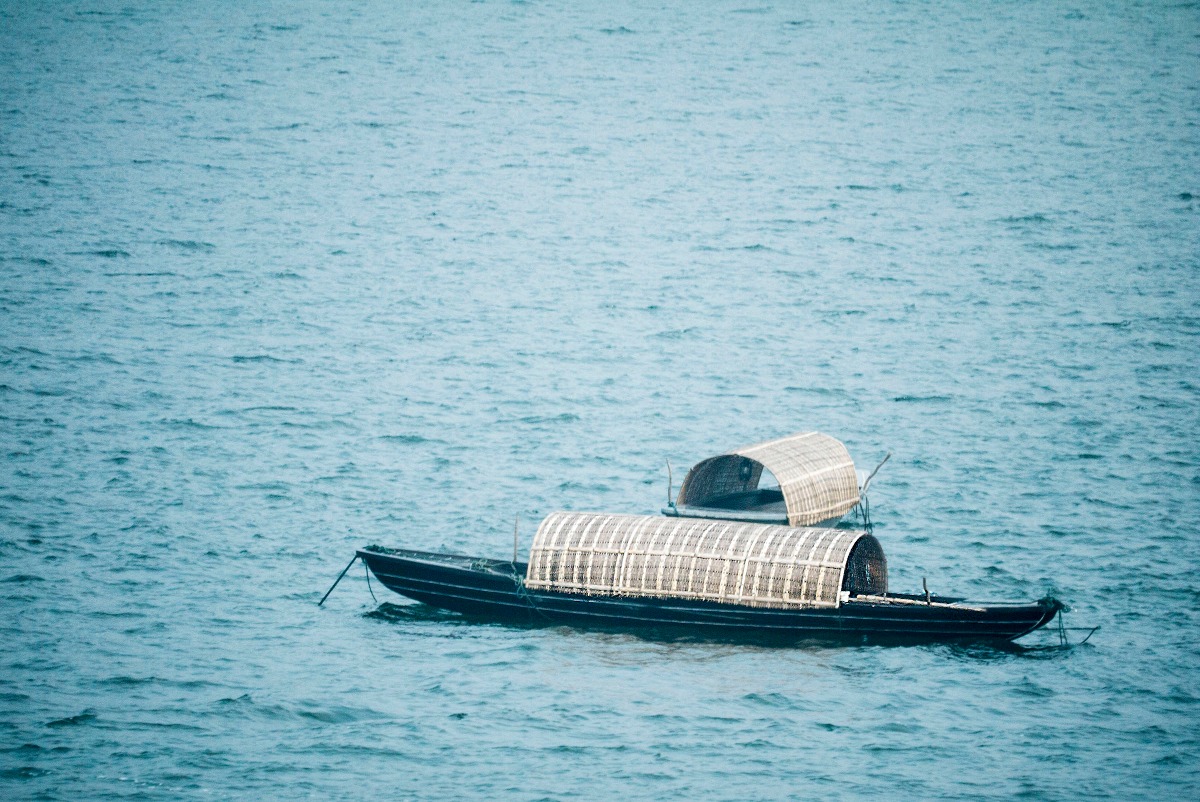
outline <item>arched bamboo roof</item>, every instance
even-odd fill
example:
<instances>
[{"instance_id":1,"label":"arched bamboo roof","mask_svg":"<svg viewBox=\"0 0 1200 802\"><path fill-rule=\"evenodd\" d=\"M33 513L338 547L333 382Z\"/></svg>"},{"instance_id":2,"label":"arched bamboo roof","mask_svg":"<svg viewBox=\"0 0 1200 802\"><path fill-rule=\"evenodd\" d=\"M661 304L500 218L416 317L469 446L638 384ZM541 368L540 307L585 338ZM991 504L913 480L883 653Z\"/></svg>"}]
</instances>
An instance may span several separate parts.
<instances>
[{"instance_id":1,"label":"arched bamboo roof","mask_svg":"<svg viewBox=\"0 0 1200 802\"><path fill-rule=\"evenodd\" d=\"M714 499L756 490L764 468L776 477L786 505L788 523L793 526L806 526L838 519L859 503L859 486L853 461L844 445L833 437L817 432L804 432L742 448L698 462L688 473L677 497L677 507L703 507Z\"/></svg>"},{"instance_id":2,"label":"arched bamboo roof","mask_svg":"<svg viewBox=\"0 0 1200 802\"><path fill-rule=\"evenodd\" d=\"M608 596L652 597L703 600L777 609L834 608L840 606L840 590L883 596L887 589L886 559L876 538L862 531L774 526L705 519L562 512L546 516L534 537L525 582L527 588Z\"/></svg>"}]
</instances>

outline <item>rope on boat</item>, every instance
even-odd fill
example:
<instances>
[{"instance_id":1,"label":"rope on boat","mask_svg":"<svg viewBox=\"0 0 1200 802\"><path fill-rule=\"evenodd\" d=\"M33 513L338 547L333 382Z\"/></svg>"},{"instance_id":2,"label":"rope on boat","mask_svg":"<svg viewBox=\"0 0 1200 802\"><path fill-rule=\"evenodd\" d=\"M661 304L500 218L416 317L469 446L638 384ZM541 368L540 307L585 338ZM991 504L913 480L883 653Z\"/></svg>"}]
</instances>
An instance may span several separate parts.
<instances>
[{"instance_id":1,"label":"rope on boat","mask_svg":"<svg viewBox=\"0 0 1200 802\"><path fill-rule=\"evenodd\" d=\"M1064 624L1063 612L1064 608L1060 606L1057 612L1058 624L1059 622L1058 630L1060 642L1060 647L1067 647L1072 646L1066 633L1070 631L1086 631L1088 634L1078 643L1073 646L1081 646L1086 643L1095 632L1100 629L1100 625L1092 627L1066 627Z\"/></svg>"},{"instance_id":2,"label":"rope on boat","mask_svg":"<svg viewBox=\"0 0 1200 802\"><path fill-rule=\"evenodd\" d=\"M364 572L366 576L368 588L374 602L378 605L378 601L374 594L370 578L370 571L364 559L363 563L364 567Z\"/></svg>"},{"instance_id":3,"label":"rope on boat","mask_svg":"<svg viewBox=\"0 0 1200 802\"><path fill-rule=\"evenodd\" d=\"M873 531L873 526L870 516L870 505L869 498L863 495L854 507L856 519L861 518L865 530L869 533Z\"/></svg>"},{"instance_id":4,"label":"rope on boat","mask_svg":"<svg viewBox=\"0 0 1200 802\"><path fill-rule=\"evenodd\" d=\"M511 564L512 568L512 576L518 597L523 598L531 609L547 621L552 620L539 609L525 586L524 582L517 572L516 568L519 551L519 512L515 518L514 526L513 557Z\"/></svg>"},{"instance_id":5,"label":"rope on boat","mask_svg":"<svg viewBox=\"0 0 1200 802\"><path fill-rule=\"evenodd\" d=\"M543 618L547 622L553 623L553 620L540 609L529 593L521 577L514 571L513 576L514 583L518 597L524 599L531 609Z\"/></svg>"},{"instance_id":6,"label":"rope on boat","mask_svg":"<svg viewBox=\"0 0 1200 802\"><path fill-rule=\"evenodd\" d=\"M1100 625L1092 627L1066 627L1062 629L1067 632L1074 631L1087 631L1088 635L1083 638L1080 642L1073 645L1078 646L1085 644L1092 635L1101 628Z\"/></svg>"},{"instance_id":7,"label":"rope on boat","mask_svg":"<svg viewBox=\"0 0 1200 802\"><path fill-rule=\"evenodd\" d=\"M892 453L888 452L882 461L872 470L859 490L859 501L855 506L856 519L861 515L864 528L869 532L873 531L873 527L870 515L870 504L867 492L870 484L874 477L883 466L891 457Z\"/></svg>"},{"instance_id":8,"label":"rope on boat","mask_svg":"<svg viewBox=\"0 0 1200 802\"><path fill-rule=\"evenodd\" d=\"M341 573L327 592L317 605L322 606L325 601L337 586L353 564L358 559L358 555L356 554Z\"/></svg>"}]
</instances>

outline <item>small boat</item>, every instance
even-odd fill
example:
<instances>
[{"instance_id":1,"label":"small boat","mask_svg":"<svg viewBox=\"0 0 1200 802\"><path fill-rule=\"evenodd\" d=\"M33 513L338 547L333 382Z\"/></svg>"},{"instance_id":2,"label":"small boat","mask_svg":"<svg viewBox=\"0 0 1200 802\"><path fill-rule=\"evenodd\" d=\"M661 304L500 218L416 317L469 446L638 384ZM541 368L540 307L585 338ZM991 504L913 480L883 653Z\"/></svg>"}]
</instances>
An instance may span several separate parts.
<instances>
[{"instance_id":1,"label":"small boat","mask_svg":"<svg viewBox=\"0 0 1200 802\"><path fill-rule=\"evenodd\" d=\"M830 436L815 431L803 432L741 448L703 460L691 467L677 495L662 511L664 515L796 526L832 526L857 507L863 520L867 520L866 492L873 477L887 460L890 454L869 474L859 471L844 444Z\"/></svg>"},{"instance_id":2,"label":"small boat","mask_svg":"<svg viewBox=\"0 0 1200 802\"><path fill-rule=\"evenodd\" d=\"M887 587L887 563L880 542L868 532L842 528L791 527L695 518L560 512L545 517L535 536L528 563L373 546L359 550L356 555L387 588L416 601L486 620L646 631L683 630L692 636L730 638L769 636L791 639L1013 640L1049 623L1064 606L1052 597L1021 604L979 604L928 594L891 594Z\"/></svg>"}]
</instances>

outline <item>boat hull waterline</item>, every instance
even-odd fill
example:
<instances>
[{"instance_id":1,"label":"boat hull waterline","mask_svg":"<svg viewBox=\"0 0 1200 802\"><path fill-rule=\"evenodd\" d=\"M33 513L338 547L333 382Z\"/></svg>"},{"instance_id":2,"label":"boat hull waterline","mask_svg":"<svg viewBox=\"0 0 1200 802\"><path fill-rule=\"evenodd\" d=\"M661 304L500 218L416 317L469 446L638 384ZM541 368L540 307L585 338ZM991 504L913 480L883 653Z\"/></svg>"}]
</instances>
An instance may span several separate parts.
<instances>
[{"instance_id":1,"label":"boat hull waterline","mask_svg":"<svg viewBox=\"0 0 1200 802\"><path fill-rule=\"evenodd\" d=\"M526 563L373 546L356 552L378 580L393 592L434 607L459 612L476 618L517 623L627 629L686 628L695 634L720 637L755 635L806 638L878 637L929 640L1013 640L1048 624L1063 607L1053 597L1026 604L969 604L939 597L897 595L851 599L832 609L772 609L708 601L639 597L602 596L529 589L524 586Z\"/></svg>"}]
</instances>

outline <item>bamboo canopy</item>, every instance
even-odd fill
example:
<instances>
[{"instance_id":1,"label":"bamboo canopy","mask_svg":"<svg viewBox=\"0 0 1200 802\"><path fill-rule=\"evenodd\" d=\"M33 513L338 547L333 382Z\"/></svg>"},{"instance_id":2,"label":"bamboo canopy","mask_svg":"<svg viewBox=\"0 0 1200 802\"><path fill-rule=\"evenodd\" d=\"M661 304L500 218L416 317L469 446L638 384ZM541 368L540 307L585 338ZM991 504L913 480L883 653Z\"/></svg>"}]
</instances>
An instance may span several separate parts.
<instances>
[{"instance_id":1,"label":"bamboo canopy","mask_svg":"<svg viewBox=\"0 0 1200 802\"><path fill-rule=\"evenodd\" d=\"M703 461L695 465L687 475L677 497L677 506L705 506L705 501L736 493L742 493L757 489L764 468L775 476L786 503L788 523L793 526L807 526L840 518L859 502L859 486L853 461L844 445L833 437L817 432L804 432L742 448Z\"/></svg>"},{"instance_id":2,"label":"bamboo canopy","mask_svg":"<svg viewBox=\"0 0 1200 802\"><path fill-rule=\"evenodd\" d=\"M887 592L887 562L876 538L864 532L845 529L796 528L704 519L586 513L557 512L544 518L533 540L525 582L527 588L607 596L631 596L703 600L776 609L835 608L841 605L841 590L881 596Z\"/></svg>"}]
</instances>

